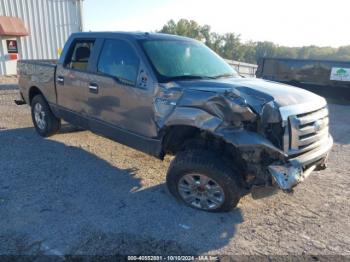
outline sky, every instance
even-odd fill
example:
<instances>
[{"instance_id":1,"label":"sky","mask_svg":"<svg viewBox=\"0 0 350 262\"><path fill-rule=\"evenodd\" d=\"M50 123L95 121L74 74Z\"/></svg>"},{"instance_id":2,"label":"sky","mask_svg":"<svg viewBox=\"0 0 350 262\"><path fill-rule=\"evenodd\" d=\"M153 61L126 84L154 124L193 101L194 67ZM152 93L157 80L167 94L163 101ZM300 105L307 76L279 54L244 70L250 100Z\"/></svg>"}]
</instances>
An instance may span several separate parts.
<instances>
[{"instance_id":1,"label":"sky","mask_svg":"<svg viewBox=\"0 0 350 262\"><path fill-rule=\"evenodd\" d=\"M84 31L153 31L160 30L165 23L171 19L177 21L182 18L191 19L202 25L206 24L211 26L212 31L220 33L232 32L241 35L242 41L271 41L279 45L292 46L300 46L313 45L338 47L344 45L350 45L350 0L239 0L130 0L84 0Z\"/></svg>"}]
</instances>

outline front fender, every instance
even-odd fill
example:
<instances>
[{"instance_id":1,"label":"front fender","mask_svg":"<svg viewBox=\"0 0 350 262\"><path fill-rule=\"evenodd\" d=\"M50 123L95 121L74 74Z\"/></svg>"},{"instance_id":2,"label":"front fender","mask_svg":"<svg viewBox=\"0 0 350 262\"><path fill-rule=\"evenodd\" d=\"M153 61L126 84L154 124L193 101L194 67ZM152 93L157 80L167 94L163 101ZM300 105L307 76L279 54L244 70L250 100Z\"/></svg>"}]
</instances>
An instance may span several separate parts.
<instances>
[{"instance_id":1,"label":"front fender","mask_svg":"<svg viewBox=\"0 0 350 262\"><path fill-rule=\"evenodd\" d=\"M280 159L284 159L288 157L285 153L270 142L270 141L260 134L242 129L224 128L220 128L215 131L215 133L217 136L222 138L225 142L233 145L233 146L241 151L266 151L267 153L276 155Z\"/></svg>"},{"instance_id":2,"label":"front fender","mask_svg":"<svg viewBox=\"0 0 350 262\"><path fill-rule=\"evenodd\" d=\"M162 125L163 127L167 127L179 125L194 127L211 133L215 136L220 138L227 143L230 144L236 148L241 152L251 151L254 152L260 152L264 151L278 159L284 159L288 157L284 152L271 143L270 141L260 134L240 128L227 127L223 120L201 109L188 107L177 107L173 111Z\"/></svg>"},{"instance_id":3,"label":"front fender","mask_svg":"<svg viewBox=\"0 0 350 262\"><path fill-rule=\"evenodd\" d=\"M214 132L221 125L223 121L219 118L210 114L203 110L197 108L181 107L177 107L173 112L164 122L160 124L163 126L168 126L166 127L178 125L189 126L195 127L205 131Z\"/></svg>"}]
</instances>

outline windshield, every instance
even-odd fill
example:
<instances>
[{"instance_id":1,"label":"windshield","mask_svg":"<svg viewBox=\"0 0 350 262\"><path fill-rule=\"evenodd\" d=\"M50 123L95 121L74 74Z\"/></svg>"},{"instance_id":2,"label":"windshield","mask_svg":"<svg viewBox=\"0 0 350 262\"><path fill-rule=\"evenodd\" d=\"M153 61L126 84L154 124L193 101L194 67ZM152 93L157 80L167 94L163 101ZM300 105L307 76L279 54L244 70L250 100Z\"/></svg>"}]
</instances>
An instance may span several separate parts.
<instances>
[{"instance_id":1,"label":"windshield","mask_svg":"<svg viewBox=\"0 0 350 262\"><path fill-rule=\"evenodd\" d=\"M164 82L173 80L217 78L224 77L239 77L236 71L214 52L203 44L199 42L188 40L160 40L142 40L142 46L159 77L159 81Z\"/></svg>"}]
</instances>

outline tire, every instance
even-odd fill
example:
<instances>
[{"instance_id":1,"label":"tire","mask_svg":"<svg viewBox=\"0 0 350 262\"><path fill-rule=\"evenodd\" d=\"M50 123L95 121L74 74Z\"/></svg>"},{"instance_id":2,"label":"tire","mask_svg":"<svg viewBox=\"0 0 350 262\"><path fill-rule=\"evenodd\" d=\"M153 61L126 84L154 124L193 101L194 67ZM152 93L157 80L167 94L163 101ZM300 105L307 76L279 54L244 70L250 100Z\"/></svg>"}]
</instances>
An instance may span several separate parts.
<instances>
[{"instance_id":1,"label":"tire","mask_svg":"<svg viewBox=\"0 0 350 262\"><path fill-rule=\"evenodd\" d=\"M219 154L200 149L180 151L171 163L167 173L166 183L171 194L178 200L193 208L211 212L226 212L230 211L236 207L241 197L241 192L242 184L239 173L233 167L229 167L222 157ZM203 178L208 183L204 186L200 184ZM199 197L208 198L202 202ZM197 186L197 188L189 191L188 188L192 188ZM212 195L215 190L217 195ZM221 193L224 197L219 197ZM199 193L201 196L197 197ZM193 181L195 182L193 187Z\"/></svg>"},{"instance_id":2,"label":"tire","mask_svg":"<svg viewBox=\"0 0 350 262\"><path fill-rule=\"evenodd\" d=\"M55 117L50 108L44 97L41 95L37 95L32 99L31 106L31 111L32 119L34 126L36 130L39 135L44 137L48 137L58 132L60 128L61 124L61 122L59 118Z\"/></svg>"}]
</instances>

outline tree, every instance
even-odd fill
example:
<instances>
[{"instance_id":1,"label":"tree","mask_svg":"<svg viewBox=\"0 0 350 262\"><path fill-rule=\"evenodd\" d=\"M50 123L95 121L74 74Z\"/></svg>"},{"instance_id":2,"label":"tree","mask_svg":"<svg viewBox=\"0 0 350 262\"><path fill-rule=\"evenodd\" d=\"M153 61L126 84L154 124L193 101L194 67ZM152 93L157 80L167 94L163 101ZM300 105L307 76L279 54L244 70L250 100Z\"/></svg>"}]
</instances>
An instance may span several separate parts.
<instances>
[{"instance_id":1,"label":"tree","mask_svg":"<svg viewBox=\"0 0 350 262\"><path fill-rule=\"evenodd\" d=\"M350 58L350 45L346 46L339 47L337 51L334 55L335 58L341 60L348 60L349 62Z\"/></svg>"},{"instance_id":2,"label":"tree","mask_svg":"<svg viewBox=\"0 0 350 262\"><path fill-rule=\"evenodd\" d=\"M265 41L263 42L257 42L256 45L256 60L263 57L272 57L276 56L276 53L277 49L275 44L271 42Z\"/></svg>"},{"instance_id":3,"label":"tree","mask_svg":"<svg viewBox=\"0 0 350 262\"><path fill-rule=\"evenodd\" d=\"M176 24L174 20L169 20L163 27L159 32L165 33L167 34L171 34L175 35L178 34L176 28Z\"/></svg>"},{"instance_id":4,"label":"tree","mask_svg":"<svg viewBox=\"0 0 350 262\"><path fill-rule=\"evenodd\" d=\"M185 36L193 38L203 42L210 48L224 58L251 63L257 63L258 59L264 57L300 58L301 59L319 59L342 60L350 60L350 45L337 48L312 46L296 47L279 46L271 42L266 41L260 42L249 41L242 44L239 34L232 33L220 34L211 31L211 27L208 25L199 25L196 21L184 19L180 19L179 21L169 20L162 28L159 32Z\"/></svg>"},{"instance_id":5,"label":"tree","mask_svg":"<svg viewBox=\"0 0 350 262\"><path fill-rule=\"evenodd\" d=\"M249 63L256 63L256 43L252 41L249 41L244 44L242 44L240 48L242 53L243 53L243 57L241 61Z\"/></svg>"},{"instance_id":6,"label":"tree","mask_svg":"<svg viewBox=\"0 0 350 262\"><path fill-rule=\"evenodd\" d=\"M206 45L208 46L217 53L222 56L223 56L222 51L223 45L223 41L222 36L216 33L210 33L210 42Z\"/></svg>"},{"instance_id":7,"label":"tree","mask_svg":"<svg viewBox=\"0 0 350 262\"><path fill-rule=\"evenodd\" d=\"M192 20L182 19L181 19L176 23L172 20L168 21L159 32L170 34L185 36L196 39L201 41L205 41L209 37L210 31L210 27L206 25L205 26L201 26L196 22Z\"/></svg>"},{"instance_id":8,"label":"tree","mask_svg":"<svg viewBox=\"0 0 350 262\"><path fill-rule=\"evenodd\" d=\"M241 43L240 38L240 36L233 33L228 33L222 36L222 38L223 44L221 52L222 56L229 59L234 60L239 60L243 58L242 56L242 52L240 50Z\"/></svg>"}]
</instances>

